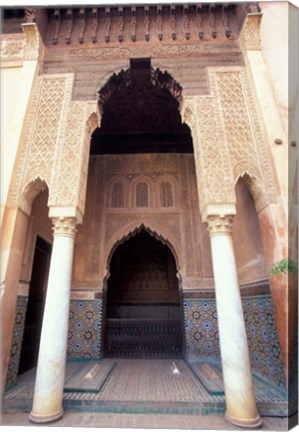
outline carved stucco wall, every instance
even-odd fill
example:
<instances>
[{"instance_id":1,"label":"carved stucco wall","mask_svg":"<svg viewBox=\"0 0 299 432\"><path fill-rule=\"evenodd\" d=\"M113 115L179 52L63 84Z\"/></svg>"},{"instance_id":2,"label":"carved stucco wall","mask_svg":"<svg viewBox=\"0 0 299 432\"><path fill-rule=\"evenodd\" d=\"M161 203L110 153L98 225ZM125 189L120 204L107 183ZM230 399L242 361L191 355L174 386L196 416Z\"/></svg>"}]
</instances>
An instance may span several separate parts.
<instances>
[{"instance_id":1,"label":"carved stucco wall","mask_svg":"<svg viewBox=\"0 0 299 432\"><path fill-rule=\"evenodd\" d=\"M46 182L48 186L51 184L52 170L56 149L62 138L63 120L65 116L65 111L71 96L72 86L72 75L53 75L45 77L41 76L37 78L37 81L26 121L25 130L20 148L20 152L18 162L18 166L15 172L14 186L11 191L9 199L9 206L12 207L22 206L22 192L29 183L39 177ZM28 212L29 209L23 209Z\"/></svg>"},{"instance_id":2,"label":"carved stucco wall","mask_svg":"<svg viewBox=\"0 0 299 432\"><path fill-rule=\"evenodd\" d=\"M96 102L71 102L73 83L73 74L57 74L38 77L27 117L13 185L10 191L8 203L10 207L20 206L26 213L30 214L32 201L37 194L42 189L37 182L44 183L48 186L50 191L49 204L54 207L67 207L78 208L80 212L84 213L85 194L90 138L91 134L98 124L99 119L96 113Z\"/></svg>"},{"instance_id":3,"label":"carved stucco wall","mask_svg":"<svg viewBox=\"0 0 299 432\"><path fill-rule=\"evenodd\" d=\"M157 184L157 176L166 175L173 176L175 171L174 191L191 191L186 197L190 202L178 202L169 214L160 208L155 218L151 216L151 209L144 212L138 209L136 221L132 221L131 208L124 213L110 211L109 218L103 210L103 198L107 185L101 176L92 174L99 162L90 161L90 183L88 190L100 207L90 208L90 203L85 207L85 199L90 135L99 123L95 101L72 101L74 74L49 74L38 77L27 120L14 186L11 191L9 205L22 207L29 214L32 200L39 190L39 185L29 200L25 188L37 179L43 180L49 187L49 205L58 211L58 215L67 215L70 208L77 209L91 224L84 237L94 241L94 233L102 233L101 240L94 249L86 272L85 264L77 257L86 254L78 246L76 254L77 263L74 278L74 286L83 286L77 281L85 279L84 286L99 286L107 272L107 258L115 244L143 223L148 229L158 233L171 244L180 272L186 276L191 286L200 286L199 277L211 278L211 266L210 259L200 268L205 257L194 259L186 258L195 255L201 238L205 241L204 249L209 243L205 228L198 229L199 213L196 209L198 194L203 220L211 212L216 214L233 210L235 202L234 186L238 178L248 172L248 186L254 197L257 210L276 199L273 174L246 70L243 66L224 66L207 68L210 94L199 96L185 96L182 108L182 118L192 130L197 181L196 185L193 161L188 170L188 175L182 174L181 169L171 167L162 155L155 159L154 165L143 161L138 173L147 176L149 183ZM199 232L186 238L186 228L183 223L186 219L181 214L188 209L189 225ZM121 159L116 158L112 169L113 175L120 175ZM129 182L134 182L136 167L123 172ZM84 224L76 239L79 245L85 228ZM95 219L94 214L104 215ZM211 280L204 285L212 286ZM104 243L106 250L100 249Z\"/></svg>"},{"instance_id":4,"label":"carved stucco wall","mask_svg":"<svg viewBox=\"0 0 299 432\"><path fill-rule=\"evenodd\" d=\"M85 194L89 153L89 148L91 132L96 128L98 120L96 113L96 102L75 102L71 101L69 104L66 122L64 140L63 144L58 146L53 170L50 191L49 205L53 207L77 207L82 214L84 214Z\"/></svg>"},{"instance_id":5,"label":"carved stucco wall","mask_svg":"<svg viewBox=\"0 0 299 432\"><path fill-rule=\"evenodd\" d=\"M101 292L105 285L105 280L109 275L110 260L118 245L125 241L142 228L147 229L149 233L168 245L174 256L183 289L192 290L213 288L211 253L208 232L201 220L198 203L198 193L195 173L194 158L192 154L176 154L136 155L104 155L91 157L90 161L85 214L83 224L77 232L73 271L73 290ZM256 224L244 224L237 216L234 231L234 241L235 251L238 256L240 284L265 279L265 273L260 232L256 232ZM160 194L161 186L165 180L171 184L173 193L173 205L169 207L161 206ZM139 208L136 204L136 190L139 183L146 183L148 187L148 206ZM245 180L243 192L238 193L237 207L240 214L246 215L248 211L248 194ZM122 185L123 198L117 208L112 206L113 184ZM257 220L256 212L252 201L251 211Z\"/></svg>"},{"instance_id":6,"label":"carved stucco wall","mask_svg":"<svg viewBox=\"0 0 299 432\"><path fill-rule=\"evenodd\" d=\"M219 68L209 68L209 76L211 96L184 97L182 112L184 121L189 125L192 132L197 174L200 194L199 198L201 210L204 219L211 213L217 214L228 210L235 202L234 185L240 177L247 173L252 180L249 186L254 197L257 210L261 209L270 202L276 202L274 177L269 155L262 132L254 99L246 71L243 67L223 67Z\"/></svg>"},{"instance_id":7,"label":"carved stucco wall","mask_svg":"<svg viewBox=\"0 0 299 432\"><path fill-rule=\"evenodd\" d=\"M193 284L197 287L212 276L211 259L206 260L210 263L203 268L201 256L203 247L209 256L209 242L205 227L201 224L197 198L194 164L192 155L166 154L136 155L112 155L92 156L90 162L85 215L82 226L77 233L73 272L73 289L86 289L101 290L103 286L103 281L109 270L109 262L116 246L129 237L137 230L143 227L169 246L176 260L177 269L185 283ZM173 193L173 205L169 207L162 207L159 197L162 183L166 180L171 184ZM137 207L135 198L137 185L141 182L148 185L149 198L147 207ZM111 207L111 195L114 183L122 183L124 195L123 207L117 208Z\"/></svg>"}]
</instances>

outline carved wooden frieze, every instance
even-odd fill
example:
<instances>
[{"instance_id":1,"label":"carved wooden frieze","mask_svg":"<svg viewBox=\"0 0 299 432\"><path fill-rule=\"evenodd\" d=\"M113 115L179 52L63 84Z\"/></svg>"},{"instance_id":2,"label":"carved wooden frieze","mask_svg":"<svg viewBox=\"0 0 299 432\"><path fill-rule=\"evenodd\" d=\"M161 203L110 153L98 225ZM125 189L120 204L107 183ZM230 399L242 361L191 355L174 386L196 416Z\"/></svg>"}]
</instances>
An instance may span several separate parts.
<instances>
[{"instance_id":1,"label":"carved wooden frieze","mask_svg":"<svg viewBox=\"0 0 299 432\"><path fill-rule=\"evenodd\" d=\"M47 45L59 45L84 43L103 44L116 44L128 43L135 44L142 41L146 43L151 42L158 43L175 40L182 41L207 41L213 39L224 40L238 38L238 26L236 20L235 5L227 3L219 4L202 4L166 5L132 5L101 7L56 9L49 12L49 18L48 33L46 41Z\"/></svg>"}]
</instances>

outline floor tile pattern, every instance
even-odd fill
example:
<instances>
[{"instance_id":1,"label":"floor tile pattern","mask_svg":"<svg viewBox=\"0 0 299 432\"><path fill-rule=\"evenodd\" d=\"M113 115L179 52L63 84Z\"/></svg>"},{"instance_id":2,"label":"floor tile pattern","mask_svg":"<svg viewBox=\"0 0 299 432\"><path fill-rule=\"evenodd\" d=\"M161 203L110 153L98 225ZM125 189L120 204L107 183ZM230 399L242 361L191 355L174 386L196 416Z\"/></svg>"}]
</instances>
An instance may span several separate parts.
<instances>
[{"instance_id":1,"label":"floor tile pattern","mask_svg":"<svg viewBox=\"0 0 299 432\"><path fill-rule=\"evenodd\" d=\"M115 366L98 392L89 391L81 392L64 392L64 409L68 411L107 412L156 413L205 414L222 414L225 410L225 395L214 395L209 392L184 360L178 359L169 360L127 359L117 359ZM34 385L34 371L30 371L19 377L17 385L6 392L4 399L4 411L16 410L27 411L31 410ZM255 377L255 383L256 393L259 410L262 415L285 415L287 407L285 395L259 378ZM74 371L78 373L78 382L86 369L86 365L75 362L67 364L66 381L75 376Z\"/></svg>"},{"instance_id":2,"label":"floor tile pattern","mask_svg":"<svg viewBox=\"0 0 299 432\"><path fill-rule=\"evenodd\" d=\"M79 366L65 382L64 390L68 392L91 392L95 393L99 392L104 383L111 372L115 365L115 361L105 359L100 362L89 362L83 365Z\"/></svg>"},{"instance_id":3,"label":"floor tile pattern","mask_svg":"<svg viewBox=\"0 0 299 432\"><path fill-rule=\"evenodd\" d=\"M224 395L224 389L222 375L218 368L211 364L205 363L197 363L195 364L190 364L191 368L195 374L209 392L210 394L215 395Z\"/></svg>"}]
</instances>

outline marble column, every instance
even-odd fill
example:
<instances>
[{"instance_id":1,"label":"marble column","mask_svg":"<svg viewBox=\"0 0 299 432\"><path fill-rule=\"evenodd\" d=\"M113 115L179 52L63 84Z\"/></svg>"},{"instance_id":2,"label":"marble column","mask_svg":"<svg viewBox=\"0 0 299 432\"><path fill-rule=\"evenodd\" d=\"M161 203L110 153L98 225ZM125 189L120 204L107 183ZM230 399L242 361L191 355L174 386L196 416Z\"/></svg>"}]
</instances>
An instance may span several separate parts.
<instances>
[{"instance_id":1,"label":"marble column","mask_svg":"<svg viewBox=\"0 0 299 432\"><path fill-rule=\"evenodd\" d=\"M69 314L70 293L72 269L74 242L76 229L77 219L72 217L62 218L53 218L54 241L53 245L44 314L39 353L33 403L33 407L29 417L32 422L39 423L46 423L60 418L63 414L63 410L62 406L65 371Z\"/></svg>"},{"instance_id":2,"label":"marble column","mask_svg":"<svg viewBox=\"0 0 299 432\"><path fill-rule=\"evenodd\" d=\"M255 428L261 426L261 420L257 411L249 354L245 324L237 275L237 271L232 240L232 230L233 216L209 216L207 222L211 243L212 258L215 286L221 356L226 406L225 418L232 424L247 428Z\"/></svg>"}]
</instances>

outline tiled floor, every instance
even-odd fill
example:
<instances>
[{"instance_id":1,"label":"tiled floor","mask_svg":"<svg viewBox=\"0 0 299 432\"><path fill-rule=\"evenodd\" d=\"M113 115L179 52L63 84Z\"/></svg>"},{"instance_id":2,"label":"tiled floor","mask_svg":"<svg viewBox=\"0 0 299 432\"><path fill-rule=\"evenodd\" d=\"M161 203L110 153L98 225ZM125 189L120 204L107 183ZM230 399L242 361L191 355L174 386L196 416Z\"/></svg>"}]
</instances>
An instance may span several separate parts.
<instances>
[{"instance_id":1,"label":"tiled floor","mask_svg":"<svg viewBox=\"0 0 299 432\"><path fill-rule=\"evenodd\" d=\"M111 432L115 428L139 429L137 430L145 429L149 430L162 429L187 430L240 430L240 429L228 423L222 415L205 416L201 415L191 415L151 414L102 413L89 413L65 412L63 418L47 425L47 427L54 427L56 430L66 428L75 428L74 432L82 428L94 428L107 429ZM0 422L3 426L3 430L8 431L7 427L22 426L26 427L26 432L36 427L28 420L28 413L20 412L13 413L4 413ZM288 431L290 424L287 418L273 417L262 417L262 431ZM297 419L293 418L291 425L297 424ZM14 431L19 430L14 427Z\"/></svg>"},{"instance_id":2,"label":"tiled floor","mask_svg":"<svg viewBox=\"0 0 299 432\"><path fill-rule=\"evenodd\" d=\"M223 414L225 410L225 400L221 384L221 368L214 364L210 364L203 368L199 368L193 365L192 369L184 360L114 359L105 359L100 362L76 363L68 363L66 370L66 387L64 395L64 409L68 411L105 413L178 414L183 415L190 414L194 415ZM34 383L34 371L30 371L19 377L18 384L6 392L4 399L4 411L31 411ZM255 382L258 407L261 415L276 415L284 416L286 412L286 400L284 395L276 389L256 377Z\"/></svg>"}]
</instances>

